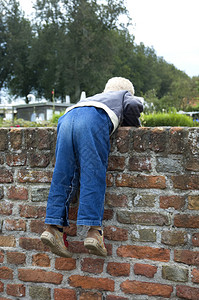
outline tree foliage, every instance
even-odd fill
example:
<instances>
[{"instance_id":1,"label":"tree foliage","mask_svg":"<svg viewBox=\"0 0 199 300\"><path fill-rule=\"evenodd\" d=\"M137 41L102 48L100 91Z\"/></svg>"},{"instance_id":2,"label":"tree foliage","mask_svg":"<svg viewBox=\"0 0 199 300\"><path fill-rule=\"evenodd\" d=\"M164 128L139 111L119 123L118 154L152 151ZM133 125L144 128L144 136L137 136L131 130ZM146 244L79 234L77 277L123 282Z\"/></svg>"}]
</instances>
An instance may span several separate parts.
<instances>
[{"instance_id":1,"label":"tree foliage","mask_svg":"<svg viewBox=\"0 0 199 300\"><path fill-rule=\"evenodd\" d=\"M155 50L142 44L136 45L134 41L134 36L129 33L128 24L131 20L125 7L124 0L108 0L104 1L90 0L36 0L34 17L30 20L25 17L17 0L0 0L0 88L7 86L14 95L26 97L29 93L33 91L39 95L51 100L51 91L55 88L55 95L64 101L66 95L70 95L72 101L75 102L79 99L81 91L85 91L88 96L102 91L108 78L115 76L123 76L128 78L133 82L137 96L144 96L150 107L157 110L168 110L172 105L178 109L184 109L189 102L199 94L199 77L192 78L165 61L162 57L157 57ZM120 18L123 14L126 18L126 24L120 24Z\"/></svg>"}]
</instances>

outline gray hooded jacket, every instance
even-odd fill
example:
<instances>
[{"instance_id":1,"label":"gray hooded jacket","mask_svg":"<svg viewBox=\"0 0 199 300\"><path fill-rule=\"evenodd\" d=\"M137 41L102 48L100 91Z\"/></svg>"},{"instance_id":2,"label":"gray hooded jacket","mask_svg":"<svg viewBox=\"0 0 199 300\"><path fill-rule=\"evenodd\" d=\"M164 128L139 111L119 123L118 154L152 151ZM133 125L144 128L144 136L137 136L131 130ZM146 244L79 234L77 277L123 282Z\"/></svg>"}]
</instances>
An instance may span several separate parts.
<instances>
[{"instance_id":1,"label":"gray hooded jacket","mask_svg":"<svg viewBox=\"0 0 199 300\"><path fill-rule=\"evenodd\" d=\"M124 90L120 91L112 91L104 93L97 94L91 97L89 97L79 101L77 104L70 107L66 109L66 113L76 107L91 106L104 109L109 116L113 124L113 133L119 125L124 126L133 126L140 127L140 119L139 121L140 114L143 110L143 106L140 100L129 92Z\"/></svg>"}]
</instances>

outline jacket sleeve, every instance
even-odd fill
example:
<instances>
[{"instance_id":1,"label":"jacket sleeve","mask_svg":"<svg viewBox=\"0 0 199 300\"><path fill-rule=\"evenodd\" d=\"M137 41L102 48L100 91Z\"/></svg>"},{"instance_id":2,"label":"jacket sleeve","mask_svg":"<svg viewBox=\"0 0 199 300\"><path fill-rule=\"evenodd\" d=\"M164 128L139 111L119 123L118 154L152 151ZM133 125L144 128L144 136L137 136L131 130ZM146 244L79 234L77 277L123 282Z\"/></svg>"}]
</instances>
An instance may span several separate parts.
<instances>
[{"instance_id":1,"label":"jacket sleeve","mask_svg":"<svg viewBox=\"0 0 199 300\"><path fill-rule=\"evenodd\" d=\"M136 97L131 95L129 92L125 94L123 102L123 118L121 126L131 126L140 127L141 125L139 118L140 117L140 113L143 112L143 105L141 101Z\"/></svg>"}]
</instances>

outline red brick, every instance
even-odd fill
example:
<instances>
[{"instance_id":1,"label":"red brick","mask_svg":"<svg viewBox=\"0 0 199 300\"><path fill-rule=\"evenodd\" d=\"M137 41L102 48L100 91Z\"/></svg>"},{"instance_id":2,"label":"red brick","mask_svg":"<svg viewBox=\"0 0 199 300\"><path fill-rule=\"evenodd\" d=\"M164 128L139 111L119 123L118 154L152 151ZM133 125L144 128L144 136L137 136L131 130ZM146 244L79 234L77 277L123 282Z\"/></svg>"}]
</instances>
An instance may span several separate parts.
<instances>
[{"instance_id":1,"label":"red brick","mask_svg":"<svg viewBox=\"0 0 199 300\"><path fill-rule=\"evenodd\" d=\"M108 173L106 175L106 183L107 187L109 187L113 186L114 178L112 174Z\"/></svg>"},{"instance_id":2,"label":"red brick","mask_svg":"<svg viewBox=\"0 0 199 300\"><path fill-rule=\"evenodd\" d=\"M140 188L144 188L165 189L166 187L166 181L164 176L140 175L140 174L136 176L129 174L120 174L122 175L117 175L116 180L116 186L119 187L123 187Z\"/></svg>"},{"instance_id":3,"label":"red brick","mask_svg":"<svg viewBox=\"0 0 199 300\"><path fill-rule=\"evenodd\" d=\"M99 274L103 272L104 260L102 259L96 259L88 258L84 258L81 263L81 270L84 272L92 273L97 274Z\"/></svg>"},{"instance_id":4,"label":"red brick","mask_svg":"<svg viewBox=\"0 0 199 300\"><path fill-rule=\"evenodd\" d=\"M70 241L69 244L69 251L72 253L84 253L88 254L89 253L87 249L84 246L84 242L78 241Z\"/></svg>"},{"instance_id":5,"label":"red brick","mask_svg":"<svg viewBox=\"0 0 199 300\"><path fill-rule=\"evenodd\" d=\"M28 200L28 190L26 188L22 187L13 186L9 188L8 189L7 195L8 199L17 200Z\"/></svg>"},{"instance_id":6,"label":"red brick","mask_svg":"<svg viewBox=\"0 0 199 300\"><path fill-rule=\"evenodd\" d=\"M184 152L185 144L185 140L186 138L184 128L177 127L173 127L170 129L169 136L169 145L168 150L169 148L169 153L176 154L180 154Z\"/></svg>"},{"instance_id":7,"label":"red brick","mask_svg":"<svg viewBox=\"0 0 199 300\"><path fill-rule=\"evenodd\" d=\"M0 203L0 214L3 215L7 215L7 216L12 214L13 203L12 205L12 203L8 203L3 201Z\"/></svg>"},{"instance_id":8,"label":"red brick","mask_svg":"<svg viewBox=\"0 0 199 300\"><path fill-rule=\"evenodd\" d=\"M38 134L39 138L38 143L38 149L43 150L43 149L50 150L52 149L54 153L56 141L56 129L54 128L38 128Z\"/></svg>"},{"instance_id":9,"label":"red brick","mask_svg":"<svg viewBox=\"0 0 199 300\"><path fill-rule=\"evenodd\" d=\"M40 218L45 217L46 211L46 207L40 206L21 205L19 207L20 211L20 215L21 217L30 218Z\"/></svg>"},{"instance_id":10,"label":"red brick","mask_svg":"<svg viewBox=\"0 0 199 300\"><path fill-rule=\"evenodd\" d=\"M14 167L21 166L25 166L26 164L27 159L26 154L20 153L17 153L13 154L7 154L6 158L6 162L8 166Z\"/></svg>"},{"instance_id":11,"label":"red brick","mask_svg":"<svg viewBox=\"0 0 199 300\"><path fill-rule=\"evenodd\" d=\"M44 229L45 231L46 226L44 222L45 221L37 220L31 220L30 225L30 231L35 233L39 233L39 234L43 233Z\"/></svg>"},{"instance_id":12,"label":"red brick","mask_svg":"<svg viewBox=\"0 0 199 300\"><path fill-rule=\"evenodd\" d=\"M188 175L190 176L184 175L179 175L175 176L171 176L171 180L172 178L174 188L184 190L196 190L198 189L199 177L199 176L195 175Z\"/></svg>"},{"instance_id":13,"label":"red brick","mask_svg":"<svg viewBox=\"0 0 199 300\"><path fill-rule=\"evenodd\" d=\"M4 290L4 285L0 280L0 292L3 292ZM2 299L0 296L0 300Z\"/></svg>"},{"instance_id":14,"label":"red brick","mask_svg":"<svg viewBox=\"0 0 199 300\"><path fill-rule=\"evenodd\" d=\"M124 293L131 294L141 295L156 296L168 298L170 298L171 294L173 290L173 287L169 285L159 284L160 283L143 282L126 280L126 281L121 284L121 288Z\"/></svg>"},{"instance_id":15,"label":"red brick","mask_svg":"<svg viewBox=\"0 0 199 300\"><path fill-rule=\"evenodd\" d=\"M14 264L18 265L20 264L24 264L26 260L26 255L24 253L16 252L7 252L7 262L10 264Z\"/></svg>"},{"instance_id":16,"label":"red brick","mask_svg":"<svg viewBox=\"0 0 199 300\"><path fill-rule=\"evenodd\" d=\"M12 296L19 297L24 297L25 295L25 290L26 290L24 285L22 284L8 284L7 287L6 292L7 290L7 294Z\"/></svg>"},{"instance_id":17,"label":"red brick","mask_svg":"<svg viewBox=\"0 0 199 300\"><path fill-rule=\"evenodd\" d=\"M65 289L55 289L54 292L54 300L76 300L77 298L76 299L76 294L75 290Z\"/></svg>"},{"instance_id":18,"label":"red brick","mask_svg":"<svg viewBox=\"0 0 199 300\"><path fill-rule=\"evenodd\" d=\"M174 195L172 196L160 196L160 208L166 209L171 208L173 208L177 210L181 210L184 207L185 203L185 197L181 196Z\"/></svg>"},{"instance_id":19,"label":"red brick","mask_svg":"<svg viewBox=\"0 0 199 300\"><path fill-rule=\"evenodd\" d=\"M113 210L111 209L105 209L104 211L103 220L112 220L113 216Z\"/></svg>"},{"instance_id":20,"label":"red brick","mask_svg":"<svg viewBox=\"0 0 199 300\"><path fill-rule=\"evenodd\" d=\"M22 130L17 128L14 128L10 130L10 139L11 147L15 150L20 150L22 147Z\"/></svg>"},{"instance_id":21,"label":"red brick","mask_svg":"<svg viewBox=\"0 0 199 300\"><path fill-rule=\"evenodd\" d=\"M157 272L157 267L155 266L150 265L146 264L142 264L136 263L134 266L134 271L135 275L141 275L149 278L153 278L154 276Z\"/></svg>"},{"instance_id":22,"label":"red brick","mask_svg":"<svg viewBox=\"0 0 199 300\"><path fill-rule=\"evenodd\" d=\"M150 128L146 128L142 127L134 132L134 150L138 152L142 152L147 150L148 149L152 150L156 152L161 152L165 150L167 144L166 143L166 130L162 128L156 128L152 129Z\"/></svg>"},{"instance_id":23,"label":"red brick","mask_svg":"<svg viewBox=\"0 0 199 300\"><path fill-rule=\"evenodd\" d=\"M132 156L134 157L130 157L129 160L128 169L131 171L140 171L140 172L144 171L148 171L150 172L152 168L151 165L151 158L149 157L138 157Z\"/></svg>"},{"instance_id":24,"label":"red brick","mask_svg":"<svg viewBox=\"0 0 199 300\"><path fill-rule=\"evenodd\" d=\"M133 142L134 150L138 152L142 152L148 149L149 148L150 130L151 129L147 128L141 127L140 130L136 130L134 133L133 138Z\"/></svg>"},{"instance_id":25,"label":"red brick","mask_svg":"<svg viewBox=\"0 0 199 300\"><path fill-rule=\"evenodd\" d=\"M38 167L46 168L49 165L50 161L50 155L49 153L45 154L41 153L37 153L33 152L34 153L30 153L28 157L29 159L28 161L31 168Z\"/></svg>"},{"instance_id":26,"label":"red brick","mask_svg":"<svg viewBox=\"0 0 199 300\"><path fill-rule=\"evenodd\" d=\"M174 261L187 264L188 265L199 265L199 251L183 250L175 250L174 253Z\"/></svg>"},{"instance_id":27,"label":"red brick","mask_svg":"<svg viewBox=\"0 0 199 300\"><path fill-rule=\"evenodd\" d=\"M125 157L117 156L109 156L108 167L108 171L123 171L125 167Z\"/></svg>"},{"instance_id":28,"label":"red brick","mask_svg":"<svg viewBox=\"0 0 199 300\"><path fill-rule=\"evenodd\" d=\"M123 263L109 262L107 265L107 273L111 275L112 276L129 276L130 274L130 264L128 263Z\"/></svg>"},{"instance_id":29,"label":"red brick","mask_svg":"<svg viewBox=\"0 0 199 300\"><path fill-rule=\"evenodd\" d=\"M117 132L116 135L116 142L117 150L121 153L125 153L129 151L129 145L131 134L131 127L120 127Z\"/></svg>"},{"instance_id":30,"label":"red brick","mask_svg":"<svg viewBox=\"0 0 199 300\"><path fill-rule=\"evenodd\" d=\"M157 127L151 129L150 134L149 149L150 149L156 152L161 152L165 150L167 145L166 140L167 132L165 128L160 127L155 128Z\"/></svg>"},{"instance_id":31,"label":"red brick","mask_svg":"<svg viewBox=\"0 0 199 300\"><path fill-rule=\"evenodd\" d=\"M5 229L9 231L26 231L26 222L23 220L22 219L18 220L7 219L6 221L5 219Z\"/></svg>"},{"instance_id":32,"label":"red brick","mask_svg":"<svg viewBox=\"0 0 199 300\"><path fill-rule=\"evenodd\" d=\"M24 249L32 251L32 250L43 251L49 251L48 247L44 245L40 239L35 238L31 238L21 237L19 240L19 246Z\"/></svg>"},{"instance_id":33,"label":"red brick","mask_svg":"<svg viewBox=\"0 0 199 300\"><path fill-rule=\"evenodd\" d=\"M56 258L55 263L55 268L58 270L63 270L70 271L76 269L76 260L72 258Z\"/></svg>"},{"instance_id":34,"label":"red brick","mask_svg":"<svg viewBox=\"0 0 199 300\"><path fill-rule=\"evenodd\" d=\"M114 282L112 279L106 278L100 278L98 277L96 281L96 278L86 276L74 275L73 275L69 277L69 284L74 287L79 287L85 289L95 289L105 291L109 291L113 292L114 290Z\"/></svg>"},{"instance_id":35,"label":"red brick","mask_svg":"<svg viewBox=\"0 0 199 300\"><path fill-rule=\"evenodd\" d=\"M24 135L25 149L31 149L31 150L35 148L37 148L38 144L38 136L37 131L38 133L38 128L26 128L24 131Z\"/></svg>"},{"instance_id":36,"label":"red brick","mask_svg":"<svg viewBox=\"0 0 199 300\"><path fill-rule=\"evenodd\" d=\"M32 264L33 266L48 267L50 266L50 260L48 255L41 253L39 253L32 256Z\"/></svg>"},{"instance_id":37,"label":"red brick","mask_svg":"<svg viewBox=\"0 0 199 300\"><path fill-rule=\"evenodd\" d=\"M4 252L2 251L0 251L0 263L3 263L4 259Z\"/></svg>"},{"instance_id":38,"label":"red brick","mask_svg":"<svg viewBox=\"0 0 199 300\"><path fill-rule=\"evenodd\" d=\"M16 241L15 237L11 235L7 236L4 236L0 235L0 247L15 247L16 245Z\"/></svg>"},{"instance_id":39,"label":"red brick","mask_svg":"<svg viewBox=\"0 0 199 300\"><path fill-rule=\"evenodd\" d=\"M106 300L128 300L129 298L119 296L109 295L106 297Z\"/></svg>"},{"instance_id":40,"label":"red brick","mask_svg":"<svg viewBox=\"0 0 199 300\"><path fill-rule=\"evenodd\" d=\"M104 228L104 235L106 239L116 241L124 241L128 240L128 231L127 229L119 228L115 226L108 226Z\"/></svg>"},{"instance_id":41,"label":"red brick","mask_svg":"<svg viewBox=\"0 0 199 300\"><path fill-rule=\"evenodd\" d=\"M199 228L199 216L197 215L180 214L178 214L174 216L174 224L176 227L187 228Z\"/></svg>"},{"instance_id":42,"label":"red brick","mask_svg":"<svg viewBox=\"0 0 199 300\"><path fill-rule=\"evenodd\" d=\"M198 247L199 247L199 233L194 233L196 234L193 234L192 238L192 242L193 246Z\"/></svg>"},{"instance_id":43,"label":"red brick","mask_svg":"<svg viewBox=\"0 0 199 300\"><path fill-rule=\"evenodd\" d=\"M59 284L61 283L63 279L63 276L64 275L53 272L48 272L43 270L37 269L36 270L30 269L19 269L18 272L18 276L19 280L26 282L35 282L48 283Z\"/></svg>"},{"instance_id":44,"label":"red brick","mask_svg":"<svg viewBox=\"0 0 199 300\"><path fill-rule=\"evenodd\" d=\"M11 268L5 267L0 267L0 279L13 279L13 270L9 269Z\"/></svg>"},{"instance_id":45,"label":"red brick","mask_svg":"<svg viewBox=\"0 0 199 300\"><path fill-rule=\"evenodd\" d=\"M98 292L82 292L79 297L79 300L103 300L102 298L102 294Z\"/></svg>"},{"instance_id":46,"label":"red brick","mask_svg":"<svg viewBox=\"0 0 199 300\"><path fill-rule=\"evenodd\" d=\"M199 281L199 270L197 269L193 269L191 274L192 276L192 282L197 283L198 285Z\"/></svg>"},{"instance_id":47,"label":"red brick","mask_svg":"<svg viewBox=\"0 0 199 300\"><path fill-rule=\"evenodd\" d=\"M197 288L186 286L177 286L176 289L176 295L179 297L184 299L197 300L199 299L199 289Z\"/></svg>"},{"instance_id":48,"label":"red brick","mask_svg":"<svg viewBox=\"0 0 199 300\"><path fill-rule=\"evenodd\" d=\"M106 193L105 203L109 206L112 207L127 207L128 200L127 196L123 194L118 194L120 195L110 193Z\"/></svg>"},{"instance_id":49,"label":"red brick","mask_svg":"<svg viewBox=\"0 0 199 300\"><path fill-rule=\"evenodd\" d=\"M42 170L44 171L30 170L26 170L24 169L19 171L17 176L18 180L18 182L23 183L51 183L52 177L52 171Z\"/></svg>"},{"instance_id":50,"label":"red brick","mask_svg":"<svg viewBox=\"0 0 199 300\"><path fill-rule=\"evenodd\" d=\"M161 248L155 248L144 246L125 245L123 246L118 247L117 251L117 255L121 257L128 257L140 259L147 259L157 261L168 262L170 259L170 250Z\"/></svg>"},{"instance_id":51,"label":"red brick","mask_svg":"<svg viewBox=\"0 0 199 300\"><path fill-rule=\"evenodd\" d=\"M0 183L12 183L13 181L13 173L11 171L3 169L2 167L0 170Z\"/></svg>"}]
</instances>

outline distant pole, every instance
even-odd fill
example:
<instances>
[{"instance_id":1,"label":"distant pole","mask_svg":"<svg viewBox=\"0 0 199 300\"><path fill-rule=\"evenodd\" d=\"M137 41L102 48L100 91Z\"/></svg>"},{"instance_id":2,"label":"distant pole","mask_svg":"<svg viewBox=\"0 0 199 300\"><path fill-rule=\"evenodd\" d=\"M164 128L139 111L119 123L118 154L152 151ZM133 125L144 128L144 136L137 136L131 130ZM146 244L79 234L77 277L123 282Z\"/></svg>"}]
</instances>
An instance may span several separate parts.
<instances>
[{"instance_id":1,"label":"distant pole","mask_svg":"<svg viewBox=\"0 0 199 300\"><path fill-rule=\"evenodd\" d=\"M14 126L14 107L12 103L12 126Z\"/></svg>"},{"instance_id":2,"label":"distant pole","mask_svg":"<svg viewBox=\"0 0 199 300\"><path fill-rule=\"evenodd\" d=\"M53 88L52 92L52 96L53 106L53 115L55 111L55 101L54 100L55 90Z\"/></svg>"}]
</instances>

